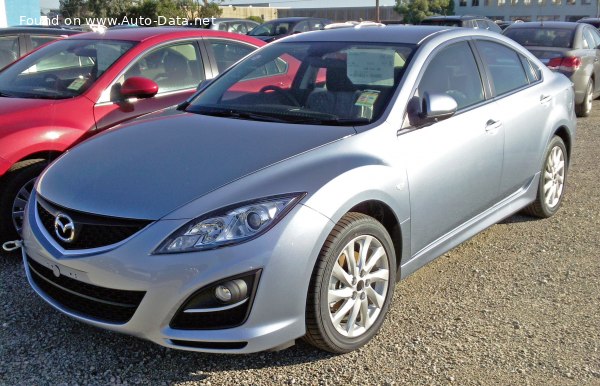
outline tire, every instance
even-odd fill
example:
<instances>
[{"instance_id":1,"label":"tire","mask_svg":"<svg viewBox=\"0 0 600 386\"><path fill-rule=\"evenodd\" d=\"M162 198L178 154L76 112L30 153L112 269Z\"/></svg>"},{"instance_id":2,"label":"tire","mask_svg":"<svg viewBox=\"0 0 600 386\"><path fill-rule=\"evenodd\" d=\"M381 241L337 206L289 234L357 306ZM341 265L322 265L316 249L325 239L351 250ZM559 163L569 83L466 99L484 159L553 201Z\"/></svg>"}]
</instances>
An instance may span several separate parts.
<instances>
[{"instance_id":1,"label":"tire","mask_svg":"<svg viewBox=\"0 0 600 386\"><path fill-rule=\"evenodd\" d=\"M569 163L568 157L565 145L562 139L555 135L550 142L546 150L544 161L541 171L540 180L536 200L523 210L530 215L541 218L548 218L555 214L558 210L563 200L565 183L566 181Z\"/></svg>"},{"instance_id":2,"label":"tire","mask_svg":"<svg viewBox=\"0 0 600 386\"><path fill-rule=\"evenodd\" d=\"M20 238L20 233L23 222L23 218L14 218L13 214L24 210L24 206L30 194L21 195L17 201L17 194L25 192L30 193L36 178L38 177L47 164L47 161L42 159L35 159L33 160L27 160L14 165L2 179L2 187L0 191L0 242L10 241Z\"/></svg>"},{"instance_id":3,"label":"tire","mask_svg":"<svg viewBox=\"0 0 600 386\"><path fill-rule=\"evenodd\" d=\"M575 107L576 117L588 117L592 110L593 93L594 87L594 83L591 78L586 85L586 93L583 102Z\"/></svg>"},{"instance_id":4,"label":"tire","mask_svg":"<svg viewBox=\"0 0 600 386\"><path fill-rule=\"evenodd\" d=\"M373 218L363 214L350 212L337 223L327 239L319 255L313 271L308 292L306 308L306 333L304 340L320 349L334 353L344 353L355 350L368 342L378 332L387 314L394 291L396 272L396 259L392 241L384 226ZM367 242L366 254L363 261L360 253ZM330 294L337 299L330 303ZM353 259L345 258L350 254L354 254ZM349 263L357 260L357 264ZM347 273L353 271L353 275Z\"/></svg>"}]
</instances>

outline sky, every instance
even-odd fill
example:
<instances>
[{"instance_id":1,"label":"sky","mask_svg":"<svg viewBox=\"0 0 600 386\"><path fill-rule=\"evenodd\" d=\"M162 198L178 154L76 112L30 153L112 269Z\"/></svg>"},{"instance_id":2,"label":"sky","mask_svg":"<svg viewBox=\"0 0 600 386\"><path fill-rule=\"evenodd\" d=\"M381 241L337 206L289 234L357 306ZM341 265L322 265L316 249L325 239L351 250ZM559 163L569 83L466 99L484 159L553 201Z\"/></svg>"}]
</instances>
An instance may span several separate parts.
<instances>
[{"instance_id":1,"label":"sky","mask_svg":"<svg viewBox=\"0 0 600 386\"><path fill-rule=\"evenodd\" d=\"M347 7L350 1L352 6L375 6L375 0L296 0L274 0L270 1L266 0L224 0L221 5L236 4L242 4L264 2L268 2L275 7L309 8L316 7ZM41 9L58 9L59 5L59 0L40 0ZM380 0L380 6L388 6L395 5L395 0Z\"/></svg>"}]
</instances>

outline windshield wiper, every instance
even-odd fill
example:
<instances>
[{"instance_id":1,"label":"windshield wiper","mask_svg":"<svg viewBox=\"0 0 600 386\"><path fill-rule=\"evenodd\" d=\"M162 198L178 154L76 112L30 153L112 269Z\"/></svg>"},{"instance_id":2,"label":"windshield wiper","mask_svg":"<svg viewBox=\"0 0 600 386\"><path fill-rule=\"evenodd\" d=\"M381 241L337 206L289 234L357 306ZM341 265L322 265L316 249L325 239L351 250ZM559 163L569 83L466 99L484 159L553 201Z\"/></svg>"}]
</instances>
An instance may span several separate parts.
<instances>
[{"instance_id":1,"label":"windshield wiper","mask_svg":"<svg viewBox=\"0 0 600 386\"><path fill-rule=\"evenodd\" d=\"M221 117L229 117L237 119L244 119L262 121L284 123L289 122L289 121L268 115L251 112L223 109L225 110L216 110L194 111L187 111L190 112L195 112L203 115L207 115Z\"/></svg>"},{"instance_id":2,"label":"windshield wiper","mask_svg":"<svg viewBox=\"0 0 600 386\"><path fill-rule=\"evenodd\" d=\"M360 124L360 125L369 123L371 120L367 118L307 118L303 117L298 119L293 120L290 122L297 123L309 124L318 125L324 125L339 126Z\"/></svg>"},{"instance_id":3,"label":"windshield wiper","mask_svg":"<svg viewBox=\"0 0 600 386\"><path fill-rule=\"evenodd\" d=\"M0 97L4 97L13 98L16 96L14 95L8 94L4 92L0 91Z\"/></svg>"}]
</instances>

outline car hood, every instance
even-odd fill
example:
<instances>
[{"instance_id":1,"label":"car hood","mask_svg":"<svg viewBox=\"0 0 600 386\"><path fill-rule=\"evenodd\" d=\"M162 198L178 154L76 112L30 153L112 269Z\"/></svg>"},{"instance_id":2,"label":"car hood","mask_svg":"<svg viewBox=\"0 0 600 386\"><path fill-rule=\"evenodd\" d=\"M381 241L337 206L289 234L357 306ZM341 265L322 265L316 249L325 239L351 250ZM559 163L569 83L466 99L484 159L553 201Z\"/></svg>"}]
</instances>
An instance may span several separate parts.
<instances>
[{"instance_id":1,"label":"car hood","mask_svg":"<svg viewBox=\"0 0 600 386\"><path fill-rule=\"evenodd\" d=\"M156 220L185 204L244 176L283 160L355 133L352 127L332 127L312 125L297 125L212 117L186 113L174 116L161 117L119 127L99 135L75 147L63 155L45 171L38 181L37 192L46 199L58 205L78 211L116 217Z\"/></svg>"},{"instance_id":2,"label":"car hood","mask_svg":"<svg viewBox=\"0 0 600 386\"><path fill-rule=\"evenodd\" d=\"M47 120L48 114L56 102L55 100L45 99L14 98L6 97L0 97L0 115L1 119L0 130L0 136L5 136L24 127L30 125L31 118L35 119L39 114ZM25 115L30 119L23 119Z\"/></svg>"}]
</instances>

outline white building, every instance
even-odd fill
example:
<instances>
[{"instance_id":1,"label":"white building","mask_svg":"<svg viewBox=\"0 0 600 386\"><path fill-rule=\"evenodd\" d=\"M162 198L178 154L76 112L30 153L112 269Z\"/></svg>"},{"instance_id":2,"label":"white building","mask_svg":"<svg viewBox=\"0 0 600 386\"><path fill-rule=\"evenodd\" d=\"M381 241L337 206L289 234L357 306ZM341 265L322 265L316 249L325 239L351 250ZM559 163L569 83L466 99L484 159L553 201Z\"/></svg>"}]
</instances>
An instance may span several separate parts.
<instances>
[{"instance_id":1,"label":"white building","mask_svg":"<svg viewBox=\"0 0 600 386\"><path fill-rule=\"evenodd\" d=\"M455 4L455 13L458 15L470 14L475 15L483 15L496 20L503 20L546 21L552 20L561 21L575 21L585 17L598 17L600 14L600 0L454 0Z\"/></svg>"}]
</instances>

